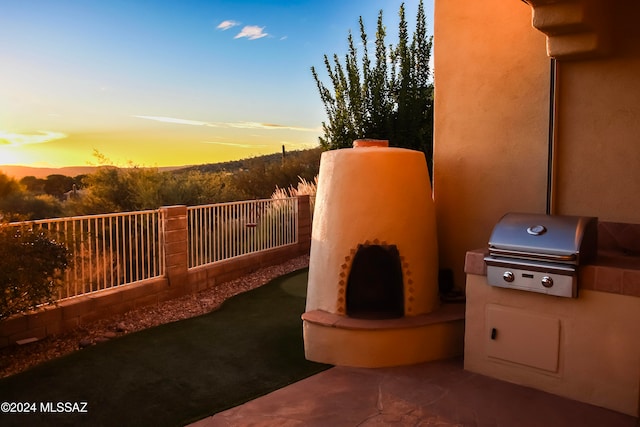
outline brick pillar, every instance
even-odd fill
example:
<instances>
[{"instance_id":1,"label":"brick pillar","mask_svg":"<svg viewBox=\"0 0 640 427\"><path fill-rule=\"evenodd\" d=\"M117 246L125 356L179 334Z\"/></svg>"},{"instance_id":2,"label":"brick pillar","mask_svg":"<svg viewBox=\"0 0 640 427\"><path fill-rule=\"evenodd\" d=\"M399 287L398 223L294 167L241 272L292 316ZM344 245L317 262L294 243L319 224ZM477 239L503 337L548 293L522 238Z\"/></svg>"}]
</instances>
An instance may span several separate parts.
<instances>
[{"instance_id":1,"label":"brick pillar","mask_svg":"<svg viewBox=\"0 0 640 427\"><path fill-rule=\"evenodd\" d=\"M307 195L297 196L298 212L298 247L301 254L309 253L311 242L311 230L312 222L310 204L309 196Z\"/></svg>"},{"instance_id":2,"label":"brick pillar","mask_svg":"<svg viewBox=\"0 0 640 427\"><path fill-rule=\"evenodd\" d=\"M187 207L180 205L176 206L162 207L163 217L164 242L166 274L170 286L175 287L185 287L188 283L188 236Z\"/></svg>"}]
</instances>

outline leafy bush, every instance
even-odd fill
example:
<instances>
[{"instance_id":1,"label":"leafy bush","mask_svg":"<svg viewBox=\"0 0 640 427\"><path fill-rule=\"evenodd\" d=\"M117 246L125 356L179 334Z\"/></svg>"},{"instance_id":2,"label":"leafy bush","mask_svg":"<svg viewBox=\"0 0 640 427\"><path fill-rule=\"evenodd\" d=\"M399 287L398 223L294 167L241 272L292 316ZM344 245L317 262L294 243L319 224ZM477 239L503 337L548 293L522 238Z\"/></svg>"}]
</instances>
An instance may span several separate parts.
<instances>
[{"instance_id":1,"label":"leafy bush","mask_svg":"<svg viewBox=\"0 0 640 427\"><path fill-rule=\"evenodd\" d=\"M319 148L290 153L283 159L276 162L269 162L266 157L249 159L244 170L236 172L232 177L232 183L236 200L263 199L270 198L275 188L288 188L297 184L300 179L311 181L318 173L322 150Z\"/></svg>"},{"instance_id":2,"label":"leafy bush","mask_svg":"<svg viewBox=\"0 0 640 427\"><path fill-rule=\"evenodd\" d=\"M427 26L423 0L419 1L416 19L416 29L410 42L404 4L399 9L398 44L394 47L385 43L386 29L383 23L383 12L379 12L374 46L376 54L371 58L369 51L370 44L361 16L359 21L361 43L355 43L352 33L348 35L348 52L343 61L337 54L324 56L324 63L329 80L329 85L322 81L315 66L311 70L329 121L322 123L324 135L318 139L324 149L349 148L354 140L361 138L388 139L390 145L424 151L431 171L433 146L433 85L430 67L432 44L432 36L427 35ZM357 46L361 46L363 52L358 52Z\"/></svg>"},{"instance_id":3,"label":"leafy bush","mask_svg":"<svg viewBox=\"0 0 640 427\"><path fill-rule=\"evenodd\" d=\"M59 217L62 213L62 203L55 197L45 194L34 195L26 192L20 192L0 199L0 217L3 221L9 222L42 219L46 218Z\"/></svg>"},{"instance_id":4,"label":"leafy bush","mask_svg":"<svg viewBox=\"0 0 640 427\"><path fill-rule=\"evenodd\" d=\"M40 304L53 302L61 282L62 273L67 267L70 257L68 250L64 245L50 238L45 230L35 230L31 228L18 228L6 225L0 225L0 320L21 312L36 308Z\"/></svg>"},{"instance_id":5,"label":"leafy bush","mask_svg":"<svg viewBox=\"0 0 640 427\"><path fill-rule=\"evenodd\" d=\"M251 199L268 199L275 188L285 188L296 185L298 177L310 181L317 175L322 149L317 148L277 154L269 155L229 162L189 167L174 171L165 171L155 168L134 166L122 167L115 166L97 151L98 165L93 173L72 178L52 174L44 180L26 176L20 183L0 172L0 219L4 222L33 220L37 219L153 209L171 205L184 205L193 206ZM61 190L73 189L60 198Z\"/></svg>"}]
</instances>

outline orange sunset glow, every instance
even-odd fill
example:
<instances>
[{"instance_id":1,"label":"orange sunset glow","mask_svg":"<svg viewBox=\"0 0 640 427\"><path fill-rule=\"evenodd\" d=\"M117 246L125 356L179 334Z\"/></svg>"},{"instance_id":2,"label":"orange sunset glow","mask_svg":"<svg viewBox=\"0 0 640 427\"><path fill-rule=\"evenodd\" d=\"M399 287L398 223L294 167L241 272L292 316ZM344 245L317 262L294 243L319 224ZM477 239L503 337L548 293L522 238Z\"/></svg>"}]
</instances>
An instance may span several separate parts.
<instances>
[{"instance_id":1,"label":"orange sunset glow","mask_svg":"<svg viewBox=\"0 0 640 427\"><path fill-rule=\"evenodd\" d=\"M348 32L358 32L359 15L373 32L379 10L384 10L387 26L396 27L399 1L373 0L311 2L187 1L178 3L130 1L36 1L4 2L0 16L0 164L50 167L85 166L95 161L95 151L117 165L172 166L211 163L279 152L283 145L287 151L316 147L326 116L309 68L323 65L323 55L346 54ZM418 0L404 1L408 17L416 13ZM427 14L432 16L432 5L427 3Z\"/></svg>"}]
</instances>

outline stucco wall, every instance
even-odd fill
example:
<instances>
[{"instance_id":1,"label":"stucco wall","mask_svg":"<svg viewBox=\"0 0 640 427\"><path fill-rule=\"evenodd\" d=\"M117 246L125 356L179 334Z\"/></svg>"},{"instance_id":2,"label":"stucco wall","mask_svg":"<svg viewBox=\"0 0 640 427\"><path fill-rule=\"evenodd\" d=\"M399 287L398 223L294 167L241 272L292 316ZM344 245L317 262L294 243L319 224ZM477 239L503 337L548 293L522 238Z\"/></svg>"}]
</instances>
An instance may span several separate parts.
<instances>
[{"instance_id":1,"label":"stucco wall","mask_svg":"<svg viewBox=\"0 0 640 427\"><path fill-rule=\"evenodd\" d=\"M557 212L567 214L585 214L597 216L606 221L640 223L640 126L640 28L637 24L637 19L640 14L640 3L632 0L621 0L608 3L611 22L609 26L612 48L609 56L601 59L577 61L560 61L558 69L558 127Z\"/></svg>"},{"instance_id":2,"label":"stucco wall","mask_svg":"<svg viewBox=\"0 0 640 427\"><path fill-rule=\"evenodd\" d=\"M436 0L434 28L435 96L434 196L437 216L441 267L453 268L457 287L464 285L463 264L466 250L486 246L493 226L504 213L511 211L544 212L546 200L546 165L549 106L549 59L546 55L544 35L531 26L531 8L524 3L514 0Z\"/></svg>"},{"instance_id":3,"label":"stucco wall","mask_svg":"<svg viewBox=\"0 0 640 427\"><path fill-rule=\"evenodd\" d=\"M454 269L456 285L464 286L463 267L465 251L485 247L493 226L504 213L514 211L543 213L545 209L549 104L550 60L546 54L546 35L531 26L531 8L519 0L436 0L434 29L435 97L434 196L437 216L441 266ZM640 14L640 3L632 0L609 2L606 7L611 48L609 55L601 58L558 61L556 136L557 145L554 213L594 216L606 221L640 223L640 106L640 29L635 21Z\"/></svg>"},{"instance_id":4,"label":"stucco wall","mask_svg":"<svg viewBox=\"0 0 640 427\"><path fill-rule=\"evenodd\" d=\"M640 319L640 297L587 290L582 290L579 299L550 297L546 295L488 286L485 276L471 275L467 279L467 293L465 347L465 369L611 409L638 417L640 367L637 362L640 351L637 329ZM526 352L527 364L522 361L523 356L512 352L504 358L490 354L492 346L504 341L511 341L512 346ZM546 319L557 322L559 338L548 337L558 346L550 350L539 343L551 332L540 328ZM558 364L555 369L541 369L535 365L547 354ZM500 310L513 315L500 325L491 320L492 311ZM492 327L497 327L498 340L493 342L490 333ZM517 315L530 317L530 324L519 320Z\"/></svg>"},{"instance_id":5,"label":"stucco wall","mask_svg":"<svg viewBox=\"0 0 640 427\"><path fill-rule=\"evenodd\" d=\"M434 50L435 72L434 196L438 228L441 267L453 268L457 286L464 286L463 266L466 250L486 247L493 226L504 213L512 211L545 212L548 135L550 66L544 34L531 26L531 7L518 0L436 0ZM638 386L638 302L636 280L624 281L625 273L613 270L596 275L605 288L634 287L626 296L582 289L578 299L561 299L487 286L485 277L470 275L467 284L465 368L592 403L637 416L640 393ZM553 214L598 216L602 221L640 224L640 29L637 25L640 3L631 0L604 3L602 17L610 22L603 35L610 38L611 48L606 56L575 59L558 59L555 176ZM506 359L489 354L495 346L491 321L507 325L499 328L519 338L497 351L509 353ZM548 351L531 362L536 339L558 345L557 353ZM549 336L533 337L527 332L543 330L538 321L549 324ZM638 261L627 257L624 262L636 272ZM549 367L545 356L553 356L550 360L559 366ZM632 233L622 228L628 240Z\"/></svg>"}]
</instances>

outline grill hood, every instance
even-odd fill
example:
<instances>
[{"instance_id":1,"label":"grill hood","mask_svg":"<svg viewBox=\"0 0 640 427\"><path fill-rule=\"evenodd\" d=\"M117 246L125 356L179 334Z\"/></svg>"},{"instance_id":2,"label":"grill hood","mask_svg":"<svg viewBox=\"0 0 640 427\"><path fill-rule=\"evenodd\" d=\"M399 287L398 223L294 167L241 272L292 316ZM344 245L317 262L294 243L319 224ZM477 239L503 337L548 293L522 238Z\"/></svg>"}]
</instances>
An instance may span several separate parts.
<instances>
[{"instance_id":1,"label":"grill hood","mask_svg":"<svg viewBox=\"0 0 640 427\"><path fill-rule=\"evenodd\" d=\"M540 260L544 261L577 265L591 262L595 259L597 250L597 218L591 217L565 216L522 213L507 213L495 226L489 241L489 251L491 256L500 257Z\"/></svg>"}]
</instances>

